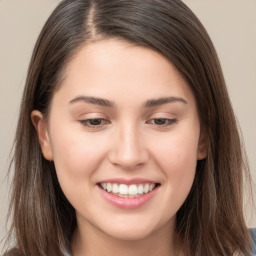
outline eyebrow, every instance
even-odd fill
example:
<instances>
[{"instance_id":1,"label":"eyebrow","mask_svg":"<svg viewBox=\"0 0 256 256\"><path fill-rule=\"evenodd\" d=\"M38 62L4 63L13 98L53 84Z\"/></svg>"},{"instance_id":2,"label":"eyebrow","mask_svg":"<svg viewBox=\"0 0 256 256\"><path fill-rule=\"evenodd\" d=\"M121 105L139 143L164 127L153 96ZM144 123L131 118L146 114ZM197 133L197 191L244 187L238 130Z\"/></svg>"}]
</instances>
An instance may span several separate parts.
<instances>
[{"instance_id":1,"label":"eyebrow","mask_svg":"<svg viewBox=\"0 0 256 256\"><path fill-rule=\"evenodd\" d=\"M178 97L168 97L164 98L153 99L146 101L145 106L146 107L148 108L157 106L169 103L177 102L181 102L182 103L187 104L187 101L185 99Z\"/></svg>"},{"instance_id":2,"label":"eyebrow","mask_svg":"<svg viewBox=\"0 0 256 256\"><path fill-rule=\"evenodd\" d=\"M102 106L107 107L114 107L115 104L112 102L108 100L100 98L84 96L79 96L75 98L70 101L70 103L73 103L80 102L80 101L88 103Z\"/></svg>"},{"instance_id":3,"label":"eyebrow","mask_svg":"<svg viewBox=\"0 0 256 256\"><path fill-rule=\"evenodd\" d=\"M106 107L114 107L115 105L113 102L106 99L94 97L84 96L78 96L71 100L69 103L74 104L72 103L80 102L80 101L88 103ZM151 99L146 101L146 102L144 105L145 108L149 108L165 104L170 103L176 102L180 102L186 104L187 104L187 101L185 99L178 97L164 97L166 98Z\"/></svg>"}]
</instances>

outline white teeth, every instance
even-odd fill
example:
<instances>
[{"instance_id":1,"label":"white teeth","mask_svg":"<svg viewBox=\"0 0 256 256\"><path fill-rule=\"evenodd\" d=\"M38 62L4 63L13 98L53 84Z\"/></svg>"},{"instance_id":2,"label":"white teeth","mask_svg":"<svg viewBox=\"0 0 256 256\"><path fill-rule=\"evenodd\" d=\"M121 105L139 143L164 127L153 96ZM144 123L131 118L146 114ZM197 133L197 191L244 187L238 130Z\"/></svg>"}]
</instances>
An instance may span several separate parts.
<instances>
[{"instance_id":1,"label":"white teeth","mask_svg":"<svg viewBox=\"0 0 256 256\"><path fill-rule=\"evenodd\" d=\"M135 197L143 194L144 193L148 193L154 189L156 185L157 184L147 184L149 183L143 184L131 184L131 185L111 183L100 183L101 187L107 192L117 194L118 196L125 197Z\"/></svg>"},{"instance_id":2,"label":"white teeth","mask_svg":"<svg viewBox=\"0 0 256 256\"><path fill-rule=\"evenodd\" d=\"M144 193L148 193L149 189L149 184L146 184L144 187Z\"/></svg>"},{"instance_id":3,"label":"white teeth","mask_svg":"<svg viewBox=\"0 0 256 256\"><path fill-rule=\"evenodd\" d=\"M129 195L136 195L137 193L137 186L135 185L130 185L129 188Z\"/></svg>"},{"instance_id":4,"label":"white teeth","mask_svg":"<svg viewBox=\"0 0 256 256\"><path fill-rule=\"evenodd\" d=\"M119 191L118 185L117 184L113 184L112 189L113 193L118 193Z\"/></svg>"},{"instance_id":5,"label":"white teeth","mask_svg":"<svg viewBox=\"0 0 256 256\"><path fill-rule=\"evenodd\" d=\"M112 192L112 187L111 183L107 183L107 190L108 192Z\"/></svg>"},{"instance_id":6,"label":"white teeth","mask_svg":"<svg viewBox=\"0 0 256 256\"><path fill-rule=\"evenodd\" d=\"M155 186L155 184L150 184L149 187L149 191L152 191Z\"/></svg>"},{"instance_id":7,"label":"white teeth","mask_svg":"<svg viewBox=\"0 0 256 256\"><path fill-rule=\"evenodd\" d=\"M144 190L143 185L141 183L138 187L138 194L143 194Z\"/></svg>"},{"instance_id":8,"label":"white teeth","mask_svg":"<svg viewBox=\"0 0 256 256\"><path fill-rule=\"evenodd\" d=\"M128 186L124 184L120 184L122 185L119 185L119 192L118 190L119 194L125 195L126 194L128 194Z\"/></svg>"}]
</instances>

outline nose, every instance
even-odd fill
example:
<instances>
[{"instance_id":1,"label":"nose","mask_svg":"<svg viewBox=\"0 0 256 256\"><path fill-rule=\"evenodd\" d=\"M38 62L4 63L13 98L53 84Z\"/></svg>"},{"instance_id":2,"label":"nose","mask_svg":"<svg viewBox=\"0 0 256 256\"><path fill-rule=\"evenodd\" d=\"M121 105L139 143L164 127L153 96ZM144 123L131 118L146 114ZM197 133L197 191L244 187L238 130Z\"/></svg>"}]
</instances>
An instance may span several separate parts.
<instances>
[{"instance_id":1,"label":"nose","mask_svg":"<svg viewBox=\"0 0 256 256\"><path fill-rule=\"evenodd\" d=\"M149 160L149 155L145 145L146 145L146 142L139 130L139 129L130 125L125 127L121 127L116 131L113 139L111 142L111 149L109 155L109 159L112 164L121 168L125 170L131 170L143 165Z\"/></svg>"}]
</instances>

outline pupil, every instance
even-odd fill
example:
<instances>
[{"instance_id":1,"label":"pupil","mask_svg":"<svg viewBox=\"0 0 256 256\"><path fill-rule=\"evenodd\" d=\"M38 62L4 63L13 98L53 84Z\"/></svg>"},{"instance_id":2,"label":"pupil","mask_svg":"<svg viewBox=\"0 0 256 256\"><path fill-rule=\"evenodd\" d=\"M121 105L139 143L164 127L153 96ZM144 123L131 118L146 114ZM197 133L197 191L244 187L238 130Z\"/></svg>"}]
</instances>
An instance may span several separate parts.
<instances>
[{"instance_id":1,"label":"pupil","mask_svg":"<svg viewBox=\"0 0 256 256\"><path fill-rule=\"evenodd\" d=\"M100 125L101 123L101 119L91 119L90 122L91 125Z\"/></svg>"},{"instance_id":2,"label":"pupil","mask_svg":"<svg viewBox=\"0 0 256 256\"><path fill-rule=\"evenodd\" d=\"M156 119L155 122L157 125L161 125L165 124L165 119Z\"/></svg>"}]
</instances>

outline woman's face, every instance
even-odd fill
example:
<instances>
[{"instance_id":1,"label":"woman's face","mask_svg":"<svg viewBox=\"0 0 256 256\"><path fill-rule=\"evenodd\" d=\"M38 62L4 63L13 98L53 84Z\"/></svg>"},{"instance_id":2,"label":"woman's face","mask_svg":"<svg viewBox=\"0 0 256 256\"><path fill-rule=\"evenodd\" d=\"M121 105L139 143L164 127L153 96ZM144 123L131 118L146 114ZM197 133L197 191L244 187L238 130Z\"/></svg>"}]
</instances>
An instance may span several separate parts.
<instances>
[{"instance_id":1,"label":"woman's face","mask_svg":"<svg viewBox=\"0 0 256 256\"><path fill-rule=\"evenodd\" d=\"M83 47L68 64L64 78L60 87L54 94L47 123L38 111L32 112L32 119L37 129L43 153L46 159L54 161L59 182L64 193L77 212L78 227L89 232L98 232L116 238L130 240L144 238L159 232L170 232L174 227L176 214L189 193L194 179L197 161L205 157L204 143L200 131L200 124L195 99L188 85L173 65L163 56L149 49L114 40L93 43Z\"/></svg>"}]
</instances>

